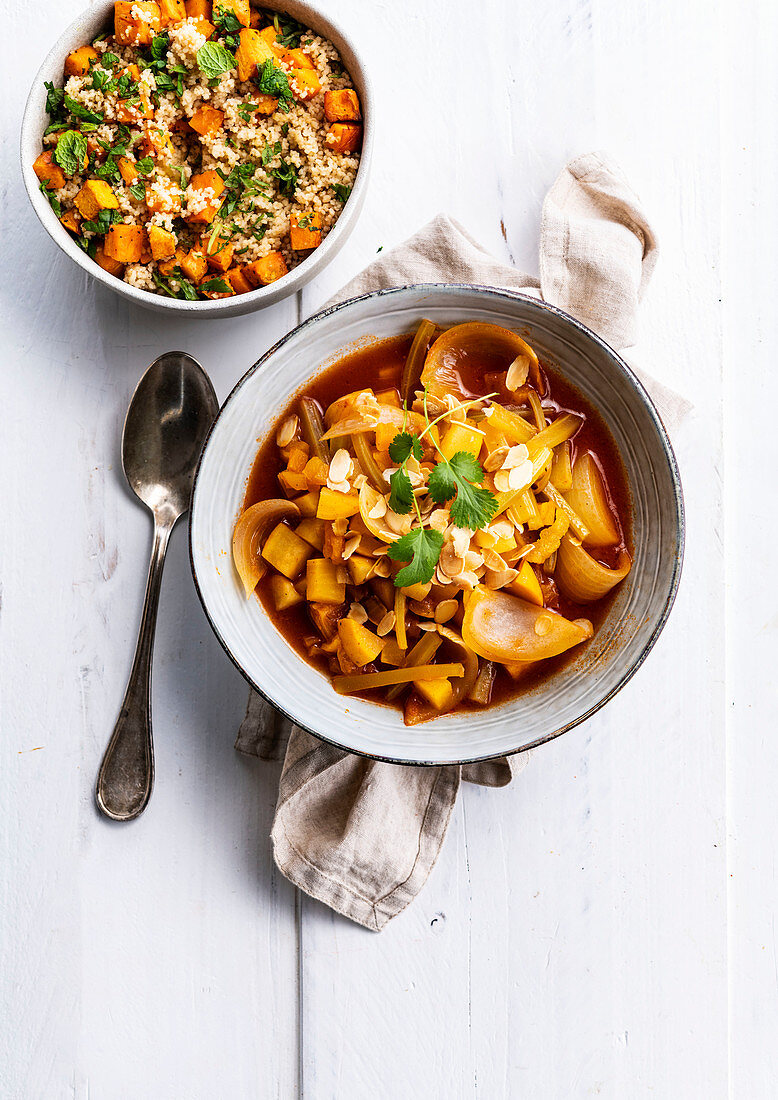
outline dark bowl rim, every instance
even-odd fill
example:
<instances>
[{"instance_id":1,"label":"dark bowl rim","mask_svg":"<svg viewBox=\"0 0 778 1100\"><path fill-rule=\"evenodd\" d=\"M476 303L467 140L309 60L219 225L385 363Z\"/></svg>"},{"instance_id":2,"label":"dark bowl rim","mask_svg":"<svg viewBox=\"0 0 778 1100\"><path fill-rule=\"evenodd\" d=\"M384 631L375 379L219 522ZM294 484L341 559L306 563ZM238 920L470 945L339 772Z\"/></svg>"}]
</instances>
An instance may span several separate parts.
<instances>
[{"instance_id":1,"label":"dark bowl rim","mask_svg":"<svg viewBox=\"0 0 778 1100\"><path fill-rule=\"evenodd\" d=\"M201 467L214 430L224 411L248 379L272 356L292 338L317 322L358 302L385 297L408 291L423 293L451 290L455 291L482 292L495 299L519 300L557 316L592 340L609 356L641 398L652 420L663 447L670 472L674 493L678 545L670 585L661 614L650 636L637 657L610 691L578 717L519 749L443 762L431 760L411 761L349 748L301 723L280 706L249 676L235 656L212 619L197 578L192 541L192 525L190 520L188 538L190 565L196 591L210 626L225 652L251 688L293 724L316 738L342 751L381 762L410 767L462 766L520 754L555 739L589 719L610 701L632 678L645 661L667 622L678 592L684 559L686 535L685 505L678 463L664 423L646 389L622 357L591 329L563 310L522 292L483 284L453 283L414 283L368 292L325 307L297 325L272 345L238 380L223 403L206 436L195 473L190 503L190 516L193 514Z\"/></svg>"}]
</instances>

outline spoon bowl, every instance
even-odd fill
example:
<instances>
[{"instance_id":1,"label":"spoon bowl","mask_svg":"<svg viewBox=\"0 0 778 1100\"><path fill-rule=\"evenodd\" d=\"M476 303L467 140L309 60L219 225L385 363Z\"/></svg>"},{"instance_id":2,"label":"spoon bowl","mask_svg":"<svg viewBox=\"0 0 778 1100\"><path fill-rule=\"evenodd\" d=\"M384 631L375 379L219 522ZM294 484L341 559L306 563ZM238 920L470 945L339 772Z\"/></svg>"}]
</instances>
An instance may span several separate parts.
<instances>
[{"instance_id":1,"label":"spoon bowl","mask_svg":"<svg viewBox=\"0 0 778 1100\"><path fill-rule=\"evenodd\" d=\"M150 700L150 683L154 633L164 559L170 535L177 520L187 511L196 467L207 434L219 408L213 387L199 363L184 352L173 351L160 356L147 370L135 390L125 421L122 443L122 463L129 486L154 515L154 539L142 618L133 665L121 710L98 774L95 800L103 813L116 820L129 820L139 815L148 803L153 785L154 769Z\"/></svg>"}]
</instances>

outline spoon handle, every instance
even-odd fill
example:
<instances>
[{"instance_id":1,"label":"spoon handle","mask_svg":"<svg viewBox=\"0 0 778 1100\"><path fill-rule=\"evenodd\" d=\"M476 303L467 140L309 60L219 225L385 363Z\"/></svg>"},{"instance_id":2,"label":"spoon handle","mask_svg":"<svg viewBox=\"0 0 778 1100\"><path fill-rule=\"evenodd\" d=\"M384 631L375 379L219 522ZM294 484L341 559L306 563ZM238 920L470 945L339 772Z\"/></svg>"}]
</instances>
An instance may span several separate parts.
<instances>
[{"instance_id":1,"label":"spoon handle","mask_svg":"<svg viewBox=\"0 0 778 1100\"><path fill-rule=\"evenodd\" d=\"M166 551L174 523L160 524L155 521L154 540L149 569L143 611L133 665L119 715L99 770L95 793L98 806L103 813L114 820L130 820L140 815L146 807L153 787L154 771L150 694L152 654L161 581Z\"/></svg>"}]
</instances>

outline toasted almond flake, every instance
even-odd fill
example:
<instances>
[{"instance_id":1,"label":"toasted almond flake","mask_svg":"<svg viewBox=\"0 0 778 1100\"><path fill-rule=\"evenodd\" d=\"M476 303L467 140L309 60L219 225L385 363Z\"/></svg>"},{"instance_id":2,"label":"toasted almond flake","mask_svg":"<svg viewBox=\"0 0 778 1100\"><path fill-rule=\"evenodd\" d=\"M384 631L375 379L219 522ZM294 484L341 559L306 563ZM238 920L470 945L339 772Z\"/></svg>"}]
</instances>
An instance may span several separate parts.
<instances>
[{"instance_id":1,"label":"toasted almond flake","mask_svg":"<svg viewBox=\"0 0 778 1100\"><path fill-rule=\"evenodd\" d=\"M375 503L368 512L368 517L372 519L381 519L386 515L387 509L387 503L385 497L379 495L377 498Z\"/></svg>"},{"instance_id":2,"label":"toasted almond flake","mask_svg":"<svg viewBox=\"0 0 778 1100\"><path fill-rule=\"evenodd\" d=\"M447 535L450 539L455 552L458 557L464 557L468 550L473 532L465 528L460 528L455 525L451 525L448 530Z\"/></svg>"},{"instance_id":3,"label":"toasted almond flake","mask_svg":"<svg viewBox=\"0 0 778 1100\"><path fill-rule=\"evenodd\" d=\"M484 468L487 472L493 472L502 468L509 453L509 449L507 445L497 447L494 451L490 452L483 464Z\"/></svg>"},{"instance_id":4,"label":"toasted almond flake","mask_svg":"<svg viewBox=\"0 0 778 1100\"><path fill-rule=\"evenodd\" d=\"M412 514L402 515L387 507L385 515L385 522L388 528L396 534L401 535L406 534L412 526L413 518Z\"/></svg>"},{"instance_id":5,"label":"toasted almond flake","mask_svg":"<svg viewBox=\"0 0 778 1100\"><path fill-rule=\"evenodd\" d=\"M291 415L283 421L278 430L276 437L276 442L279 448L285 448L292 440L296 434L299 426L299 420L297 415Z\"/></svg>"},{"instance_id":6,"label":"toasted almond flake","mask_svg":"<svg viewBox=\"0 0 778 1100\"><path fill-rule=\"evenodd\" d=\"M348 529L348 519L343 517L339 517L332 521L333 533L337 535L345 535Z\"/></svg>"},{"instance_id":7,"label":"toasted almond flake","mask_svg":"<svg viewBox=\"0 0 778 1100\"><path fill-rule=\"evenodd\" d=\"M548 633L552 626L552 620L550 614L541 614L536 618L534 629L537 635L542 636Z\"/></svg>"},{"instance_id":8,"label":"toasted almond flake","mask_svg":"<svg viewBox=\"0 0 778 1100\"><path fill-rule=\"evenodd\" d=\"M455 578L455 582L461 587L471 590L477 586L480 579L476 572L469 571L465 571Z\"/></svg>"},{"instance_id":9,"label":"toasted almond flake","mask_svg":"<svg viewBox=\"0 0 778 1100\"><path fill-rule=\"evenodd\" d=\"M510 447L503 463L503 467L509 469L521 465L529 460L529 452L526 444L520 444Z\"/></svg>"},{"instance_id":10,"label":"toasted almond flake","mask_svg":"<svg viewBox=\"0 0 778 1100\"><path fill-rule=\"evenodd\" d=\"M448 577L453 578L462 572L465 566L464 557L456 553L451 543L445 543L441 552L438 568Z\"/></svg>"},{"instance_id":11,"label":"toasted almond flake","mask_svg":"<svg viewBox=\"0 0 778 1100\"><path fill-rule=\"evenodd\" d=\"M449 524L449 513L443 509L434 509L431 513L429 518L430 526L442 534L445 532Z\"/></svg>"},{"instance_id":12,"label":"toasted almond flake","mask_svg":"<svg viewBox=\"0 0 778 1100\"><path fill-rule=\"evenodd\" d=\"M379 637L383 637L393 630L395 625L395 612L391 610L386 613L377 626L376 632Z\"/></svg>"},{"instance_id":13,"label":"toasted almond flake","mask_svg":"<svg viewBox=\"0 0 778 1100\"><path fill-rule=\"evenodd\" d=\"M385 556L377 560L374 568L373 575L384 578L388 578L391 574L391 565L389 561Z\"/></svg>"},{"instance_id":14,"label":"toasted almond flake","mask_svg":"<svg viewBox=\"0 0 778 1100\"><path fill-rule=\"evenodd\" d=\"M498 589L503 587L508 584L518 576L518 570L505 568L507 569L497 571L490 569L485 570L483 578L483 582L489 589Z\"/></svg>"},{"instance_id":15,"label":"toasted almond flake","mask_svg":"<svg viewBox=\"0 0 778 1100\"><path fill-rule=\"evenodd\" d=\"M354 534L345 543L342 554L344 561L349 559L356 551L360 545L362 536L359 534Z\"/></svg>"},{"instance_id":16,"label":"toasted almond flake","mask_svg":"<svg viewBox=\"0 0 778 1100\"><path fill-rule=\"evenodd\" d=\"M510 476L510 471L501 469L494 473L494 487L499 492L510 492L510 484L509 480Z\"/></svg>"},{"instance_id":17,"label":"toasted almond flake","mask_svg":"<svg viewBox=\"0 0 778 1100\"><path fill-rule=\"evenodd\" d=\"M530 367L529 359L523 355L519 355L512 362L507 371L505 384L507 389L514 392L526 383Z\"/></svg>"},{"instance_id":18,"label":"toasted almond flake","mask_svg":"<svg viewBox=\"0 0 778 1100\"><path fill-rule=\"evenodd\" d=\"M491 405L485 407L482 411L484 417L488 419L493 415L494 411L494 407Z\"/></svg>"},{"instance_id":19,"label":"toasted almond flake","mask_svg":"<svg viewBox=\"0 0 778 1100\"><path fill-rule=\"evenodd\" d=\"M388 547L383 544L379 544L374 548L369 551L370 555L377 558L383 557L386 555ZM363 553L365 549L363 546Z\"/></svg>"},{"instance_id":20,"label":"toasted almond flake","mask_svg":"<svg viewBox=\"0 0 778 1100\"><path fill-rule=\"evenodd\" d=\"M352 603L350 606L349 611L346 617L353 620L362 626L368 619L368 615L361 603Z\"/></svg>"},{"instance_id":21,"label":"toasted almond flake","mask_svg":"<svg viewBox=\"0 0 778 1100\"><path fill-rule=\"evenodd\" d=\"M513 535L514 526L509 519L501 517L491 523L489 528L489 532L494 535L496 539L504 539L509 538Z\"/></svg>"},{"instance_id":22,"label":"toasted almond flake","mask_svg":"<svg viewBox=\"0 0 778 1100\"><path fill-rule=\"evenodd\" d=\"M493 550L484 548L483 551L483 562L489 569L498 571L506 569L506 563L500 555Z\"/></svg>"},{"instance_id":23,"label":"toasted almond flake","mask_svg":"<svg viewBox=\"0 0 778 1100\"><path fill-rule=\"evenodd\" d=\"M520 465L510 469L508 475L508 480L510 489L515 490L520 490L526 487L531 483L534 471L532 462L526 461Z\"/></svg>"},{"instance_id":24,"label":"toasted almond flake","mask_svg":"<svg viewBox=\"0 0 778 1100\"><path fill-rule=\"evenodd\" d=\"M419 622L418 625L419 629L424 632L437 632L437 624L430 622Z\"/></svg>"},{"instance_id":25,"label":"toasted almond flake","mask_svg":"<svg viewBox=\"0 0 778 1100\"><path fill-rule=\"evenodd\" d=\"M348 481L334 482L328 478L327 485L332 491L348 494L351 489L350 483Z\"/></svg>"},{"instance_id":26,"label":"toasted almond flake","mask_svg":"<svg viewBox=\"0 0 778 1100\"><path fill-rule=\"evenodd\" d=\"M441 624L450 620L456 613L459 605L457 599L448 599L440 602L435 609L434 617L436 622Z\"/></svg>"},{"instance_id":27,"label":"toasted almond flake","mask_svg":"<svg viewBox=\"0 0 778 1100\"><path fill-rule=\"evenodd\" d=\"M344 447L337 450L330 463L329 468L328 480L337 483L347 480L352 468L352 461L348 451Z\"/></svg>"},{"instance_id":28,"label":"toasted almond flake","mask_svg":"<svg viewBox=\"0 0 778 1100\"><path fill-rule=\"evenodd\" d=\"M367 484L368 480L364 474L360 473L355 477L353 482L354 486L359 491L363 486Z\"/></svg>"},{"instance_id":29,"label":"toasted almond flake","mask_svg":"<svg viewBox=\"0 0 778 1100\"><path fill-rule=\"evenodd\" d=\"M468 551L464 557L466 570L473 571L481 567L484 563L484 558L482 554L476 551Z\"/></svg>"}]
</instances>

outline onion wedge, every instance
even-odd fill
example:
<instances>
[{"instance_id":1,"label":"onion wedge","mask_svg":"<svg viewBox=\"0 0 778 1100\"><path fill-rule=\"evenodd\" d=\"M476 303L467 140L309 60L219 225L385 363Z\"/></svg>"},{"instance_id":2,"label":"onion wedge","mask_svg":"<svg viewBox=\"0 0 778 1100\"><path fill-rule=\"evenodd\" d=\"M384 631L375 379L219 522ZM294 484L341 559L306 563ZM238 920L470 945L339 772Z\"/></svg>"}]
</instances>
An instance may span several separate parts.
<instances>
[{"instance_id":1,"label":"onion wedge","mask_svg":"<svg viewBox=\"0 0 778 1100\"><path fill-rule=\"evenodd\" d=\"M244 588L246 597L250 597L258 582L264 574L267 567L260 557L262 542L272 528L284 519L299 518L300 514L299 508L291 501L280 498L272 498L252 505L239 518L234 529L232 544L233 561Z\"/></svg>"},{"instance_id":2,"label":"onion wedge","mask_svg":"<svg viewBox=\"0 0 778 1100\"><path fill-rule=\"evenodd\" d=\"M578 456L573 466L571 486L564 495L568 503L583 522L587 531L582 540L587 546L612 546L619 542L619 532L609 502L604 479L594 458L588 451Z\"/></svg>"},{"instance_id":3,"label":"onion wedge","mask_svg":"<svg viewBox=\"0 0 778 1100\"><path fill-rule=\"evenodd\" d=\"M586 620L571 622L555 612L527 602L502 590L491 590L479 585L473 591L467 604L462 626L462 636L465 644L484 659L506 663L543 660L557 655L590 638L593 633L592 625Z\"/></svg>"},{"instance_id":4,"label":"onion wedge","mask_svg":"<svg viewBox=\"0 0 778 1100\"><path fill-rule=\"evenodd\" d=\"M627 576L632 565L630 555L624 550L620 551L617 567L612 569L596 561L586 550L579 541L568 533L562 538L558 551L555 579L564 593L571 599L578 603L586 603L593 602L603 597Z\"/></svg>"}]
</instances>

